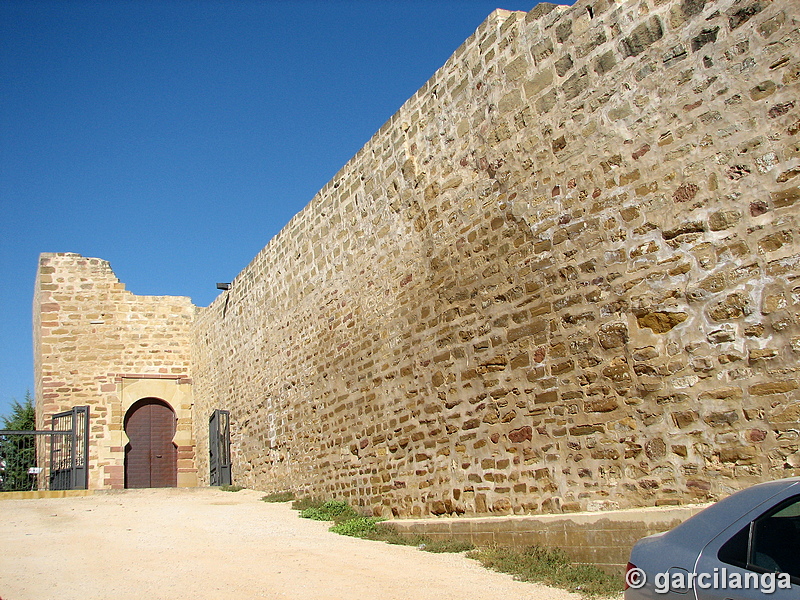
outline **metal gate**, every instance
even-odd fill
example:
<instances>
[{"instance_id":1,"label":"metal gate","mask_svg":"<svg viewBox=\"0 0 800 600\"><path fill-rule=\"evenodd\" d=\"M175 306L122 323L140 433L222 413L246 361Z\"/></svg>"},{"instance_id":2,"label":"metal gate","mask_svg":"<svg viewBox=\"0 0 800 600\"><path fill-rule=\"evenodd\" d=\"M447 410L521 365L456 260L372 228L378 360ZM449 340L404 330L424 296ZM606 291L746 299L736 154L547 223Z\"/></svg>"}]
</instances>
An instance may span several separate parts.
<instances>
[{"instance_id":1,"label":"metal gate","mask_svg":"<svg viewBox=\"0 0 800 600\"><path fill-rule=\"evenodd\" d=\"M209 421L209 442L210 486L232 485L231 469L230 444L230 415L229 411L217 409L213 411Z\"/></svg>"},{"instance_id":2,"label":"metal gate","mask_svg":"<svg viewBox=\"0 0 800 600\"><path fill-rule=\"evenodd\" d=\"M89 406L82 406L54 415L52 422L52 432L69 432L68 435L53 435L50 450L50 468L49 481L51 490L87 489L88 483L88 462Z\"/></svg>"},{"instance_id":3,"label":"metal gate","mask_svg":"<svg viewBox=\"0 0 800 600\"><path fill-rule=\"evenodd\" d=\"M0 429L0 491L49 490L88 489L89 406L80 406L53 416L51 430L13 431Z\"/></svg>"}]
</instances>

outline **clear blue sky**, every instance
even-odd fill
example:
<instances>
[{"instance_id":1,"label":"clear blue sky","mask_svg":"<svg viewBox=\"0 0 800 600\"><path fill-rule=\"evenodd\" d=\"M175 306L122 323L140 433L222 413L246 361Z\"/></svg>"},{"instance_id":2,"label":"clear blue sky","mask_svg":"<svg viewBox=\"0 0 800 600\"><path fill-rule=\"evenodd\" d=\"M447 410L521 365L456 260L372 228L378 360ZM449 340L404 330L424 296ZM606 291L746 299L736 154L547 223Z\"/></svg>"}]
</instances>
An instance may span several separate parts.
<instances>
[{"instance_id":1,"label":"clear blue sky","mask_svg":"<svg viewBox=\"0 0 800 600\"><path fill-rule=\"evenodd\" d=\"M206 307L216 296L215 282L230 281L441 65L495 8L530 11L535 0L258 1L164 0L151 1L1 0L0 5L0 415L7 414L9 402L33 391L32 346L32 295L38 255L42 252L72 252L108 260L118 277L136 295L189 295L195 304Z\"/></svg>"}]
</instances>

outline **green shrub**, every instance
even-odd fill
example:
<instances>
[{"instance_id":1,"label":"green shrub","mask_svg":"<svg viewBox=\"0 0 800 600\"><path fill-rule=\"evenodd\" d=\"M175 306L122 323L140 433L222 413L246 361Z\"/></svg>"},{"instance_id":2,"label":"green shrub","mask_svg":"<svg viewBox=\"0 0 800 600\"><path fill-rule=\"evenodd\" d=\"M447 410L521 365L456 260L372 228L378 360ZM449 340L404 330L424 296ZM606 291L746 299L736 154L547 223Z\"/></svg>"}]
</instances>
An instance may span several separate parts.
<instances>
[{"instance_id":1,"label":"green shrub","mask_svg":"<svg viewBox=\"0 0 800 600\"><path fill-rule=\"evenodd\" d=\"M310 507L301 511L300 516L303 518L322 521L333 521L337 524L360 516L347 502L332 500L324 503L318 507Z\"/></svg>"},{"instance_id":2,"label":"green shrub","mask_svg":"<svg viewBox=\"0 0 800 600\"><path fill-rule=\"evenodd\" d=\"M375 531L377 523L383 520L375 517L367 517L359 516L341 522L331 527L330 530L335 533L354 537L365 538Z\"/></svg>"},{"instance_id":3,"label":"green shrub","mask_svg":"<svg viewBox=\"0 0 800 600\"><path fill-rule=\"evenodd\" d=\"M270 502L275 503L286 502L290 501L295 500L294 493L289 491L285 491L283 492L279 492L268 494L262 497L261 500L265 502Z\"/></svg>"}]
</instances>

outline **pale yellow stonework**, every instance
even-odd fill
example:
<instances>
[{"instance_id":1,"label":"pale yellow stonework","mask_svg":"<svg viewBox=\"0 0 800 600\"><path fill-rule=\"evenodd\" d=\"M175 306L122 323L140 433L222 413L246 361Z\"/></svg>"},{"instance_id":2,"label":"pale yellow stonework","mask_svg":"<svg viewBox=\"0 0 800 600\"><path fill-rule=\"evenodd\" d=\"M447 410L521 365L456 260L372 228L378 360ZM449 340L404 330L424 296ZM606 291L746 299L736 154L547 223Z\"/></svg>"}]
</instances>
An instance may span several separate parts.
<instances>
[{"instance_id":1,"label":"pale yellow stonework","mask_svg":"<svg viewBox=\"0 0 800 600\"><path fill-rule=\"evenodd\" d=\"M128 441L124 431L124 417L133 403L144 398L158 398L170 405L177 417L177 432L173 441L178 448L178 486L197 486L192 419L191 355L189 334L196 310L188 298L137 296L125 290L106 261L68 253L41 255L34 300L34 333L37 423L38 429L49 428L51 415L78 406L88 405L90 412L89 489L124 487L124 448Z\"/></svg>"},{"instance_id":2,"label":"pale yellow stonework","mask_svg":"<svg viewBox=\"0 0 800 600\"><path fill-rule=\"evenodd\" d=\"M186 471L208 484L208 417L215 408L231 411L234 482L255 488L345 499L380 516L485 515L594 511L711 501L755 482L799 474L800 360L800 21L794 0L581 0L571 7L540 4L529 13L496 11L251 262L209 308L194 308L186 298L143 298L127 293L104 262L72 255L42 255L34 310L39 421L65 406L87 403L93 406L92 486L119 485L121 419L137 395L175 391ZM142 382L154 374L175 378L154 392Z\"/></svg>"}]
</instances>

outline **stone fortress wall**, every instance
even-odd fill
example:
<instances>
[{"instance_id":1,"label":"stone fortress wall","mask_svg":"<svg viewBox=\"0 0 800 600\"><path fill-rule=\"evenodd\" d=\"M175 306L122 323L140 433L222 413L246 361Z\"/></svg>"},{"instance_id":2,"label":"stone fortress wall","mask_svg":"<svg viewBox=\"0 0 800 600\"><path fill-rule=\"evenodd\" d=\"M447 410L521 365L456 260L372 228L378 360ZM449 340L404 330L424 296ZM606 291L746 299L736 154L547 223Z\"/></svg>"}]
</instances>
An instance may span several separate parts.
<instances>
[{"instance_id":1,"label":"stone fortress wall","mask_svg":"<svg viewBox=\"0 0 800 600\"><path fill-rule=\"evenodd\" d=\"M800 356L800 136L800 18L795 0L581 0L571 7L540 4L527 14L497 10L247 267L209 308L200 309L192 334L198 473L208 477L206 418L215 407L232 411L234 480L242 485L346 499L382 516L468 515L595 510L707 501L758 481L800 474L798 360Z\"/></svg>"},{"instance_id":2,"label":"stone fortress wall","mask_svg":"<svg viewBox=\"0 0 800 600\"><path fill-rule=\"evenodd\" d=\"M192 421L190 328L196 311L189 298L162 296L137 296L126 290L114 274L108 262L71 253L47 253L40 256L34 299L34 341L37 429L49 429L52 415L76 406L88 405L90 411L89 488L122 488L124 484L124 448L128 441L124 431L124 415L137 400L150 397L160 398L172 407L177 417L176 443L178 455L178 485L197 486Z\"/></svg>"},{"instance_id":3,"label":"stone fortress wall","mask_svg":"<svg viewBox=\"0 0 800 600\"><path fill-rule=\"evenodd\" d=\"M571 7L540 4L527 14L497 10L272 241L208 308L194 309L186 299L137 297L124 291L105 262L71 255L43 255L38 288L37 401L54 408L71 394L95 404L96 426L124 441L116 426L132 398L163 393L147 386L168 375L181 392L184 468L208 483L208 417L215 408L231 410L234 482L256 488L343 499L381 516L475 515L565 512L705 502L761 480L800 474L800 280L800 60L797 4L793 0L581 0ZM115 481L121 464L99 456L103 482Z\"/></svg>"}]
</instances>

